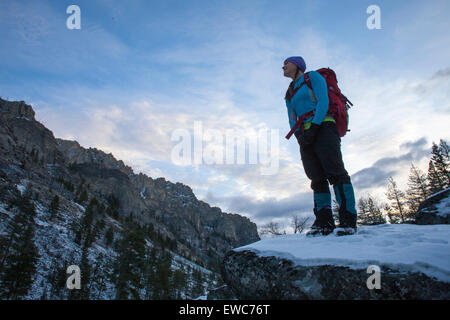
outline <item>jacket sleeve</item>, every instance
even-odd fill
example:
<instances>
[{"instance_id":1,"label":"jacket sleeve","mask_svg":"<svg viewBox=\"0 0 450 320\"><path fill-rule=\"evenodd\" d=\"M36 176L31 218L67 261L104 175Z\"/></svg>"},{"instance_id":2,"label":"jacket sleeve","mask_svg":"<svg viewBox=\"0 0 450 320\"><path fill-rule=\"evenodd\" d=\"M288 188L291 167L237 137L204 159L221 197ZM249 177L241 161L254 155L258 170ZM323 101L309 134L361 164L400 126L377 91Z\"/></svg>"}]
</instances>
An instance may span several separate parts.
<instances>
[{"instance_id":1,"label":"jacket sleeve","mask_svg":"<svg viewBox=\"0 0 450 320\"><path fill-rule=\"evenodd\" d=\"M326 82L324 78L319 73L315 71L310 71L310 78L312 89L317 99L316 109L314 117L312 123L320 125L325 117L328 110L329 102L328 91Z\"/></svg>"}]
</instances>

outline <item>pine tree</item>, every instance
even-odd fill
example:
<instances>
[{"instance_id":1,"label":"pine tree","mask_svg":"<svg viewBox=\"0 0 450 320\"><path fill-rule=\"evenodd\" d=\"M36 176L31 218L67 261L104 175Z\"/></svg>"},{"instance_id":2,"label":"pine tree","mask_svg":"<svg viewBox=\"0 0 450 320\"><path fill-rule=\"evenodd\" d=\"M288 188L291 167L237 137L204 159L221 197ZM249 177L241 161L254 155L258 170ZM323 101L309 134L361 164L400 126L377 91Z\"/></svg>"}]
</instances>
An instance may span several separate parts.
<instances>
[{"instance_id":1,"label":"pine tree","mask_svg":"<svg viewBox=\"0 0 450 320\"><path fill-rule=\"evenodd\" d=\"M386 221L379 206L373 197L369 195L368 198L368 210L370 214L370 220L372 225L382 224L386 223Z\"/></svg>"},{"instance_id":2,"label":"pine tree","mask_svg":"<svg viewBox=\"0 0 450 320\"><path fill-rule=\"evenodd\" d=\"M359 223L362 225L373 225L382 224L386 223L386 221L379 206L370 194L366 198L362 198L358 201L359 213L358 212Z\"/></svg>"},{"instance_id":3,"label":"pine tree","mask_svg":"<svg viewBox=\"0 0 450 320\"><path fill-rule=\"evenodd\" d=\"M400 219L399 215L393 213L393 209L392 208L389 204L385 203L383 207L383 210L386 217L387 215L390 224L395 224L400 223Z\"/></svg>"},{"instance_id":4,"label":"pine tree","mask_svg":"<svg viewBox=\"0 0 450 320\"><path fill-rule=\"evenodd\" d=\"M442 180L435 167L434 163L430 160L429 164L428 173L428 186L429 194L433 194L440 191L444 189L444 185Z\"/></svg>"},{"instance_id":5,"label":"pine tree","mask_svg":"<svg viewBox=\"0 0 450 320\"><path fill-rule=\"evenodd\" d=\"M119 217L119 213L120 203L119 199L112 194L110 194L107 199L109 204L106 209L106 213L110 216L117 220Z\"/></svg>"},{"instance_id":6,"label":"pine tree","mask_svg":"<svg viewBox=\"0 0 450 320\"><path fill-rule=\"evenodd\" d=\"M65 182L63 182L66 189L71 192L73 193L75 188L72 182L63 180Z\"/></svg>"},{"instance_id":7,"label":"pine tree","mask_svg":"<svg viewBox=\"0 0 450 320\"><path fill-rule=\"evenodd\" d=\"M439 142L439 161L436 161L436 167L438 171L442 176L442 180L444 181L444 189L450 187L450 149L446 141L441 139Z\"/></svg>"},{"instance_id":8,"label":"pine tree","mask_svg":"<svg viewBox=\"0 0 450 320\"><path fill-rule=\"evenodd\" d=\"M368 218L367 218L369 213L367 199L362 197L358 199L358 216L357 214L358 224L361 225L365 225L369 224Z\"/></svg>"},{"instance_id":9,"label":"pine tree","mask_svg":"<svg viewBox=\"0 0 450 320\"><path fill-rule=\"evenodd\" d=\"M1 295L7 299L18 299L26 296L34 280L36 269L36 265L39 257L38 250L33 241L34 233L34 227L30 223L21 237L12 246L12 251L6 259L1 284L4 291Z\"/></svg>"},{"instance_id":10,"label":"pine tree","mask_svg":"<svg viewBox=\"0 0 450 320\"><path fill-rule=\"evenodd\" d=\"M107 283L111 281L113 276L113 267L112 260L106 256L101 254L95 259L96 263L92 269L92 274L90 282L91 291L91 295L95 294L92 299L102 299L107 287Z\"/></svg>"},{"instance_id":11,"label":"pine tree","mask_svg":"<svg viewBox=\"0 0 450 320\"><path fill-rule=\"evenodd\" d=\"M391 208L392 210L391 214L395 214L399 216L399 219L400 223L404 223L406 221L405 200L405 193L398 188L396 183L393 177L389 177L388 182L388 190L386 194L387 198L391 201ZM397 219L393 219L394 222Z\"/></svg>"},{"instance_id":12,"label":"pine tree","mask_svg":"<svg viewBox=\"0 0 450 320\"><path fill-rule=\"evenodd\" d=\"M186 287L187 277L185 273L182 268L174 271L173 276L173 285L175 293L173 298L176 299L181 299L181 294L185 289Z\"/></svg>"},{"instance_id":13,"label":"pine tree","mask_svg":"<svg viewBox=\"0 0 450 320\"><path fill-rule=\"evenodd\" d=\"M145 269L145 276L144 278L145 282L144 287L145 285L145 300L155 299L156 293L156 289L155 291L157 278L156 271L156 261L157 259L156 254L156 250L153 248L146 248L146 255L145 260L146 258Z\"/></svg>"},{"instance_id":14,"label":"pine tree","mask_svg":"<svg viewBox=\"0 0 450 320\"><path fill-rule=\"evenodd\" d=\"M432 156L431 160L435 162L435 166L438 173L441 177L444 186L443 187L444 189L450 187L450 160L449 147L447 143L442 139L441 139L438 147L432 150Z\"/></svg>"},{"instance_id":15,"label":"pine tree","mask_svg":"<svg viewBox=\"0 0 450 320\"><path fill-rule=\"evenodd\" d=\"M88 248L87 246L83 246L82 250L82 254L80 264L79 263L81 274L81 289L79 290L71 290L78 293L79 294L79 298L83 300L89 300L91 291L91 274L92 272L90 263L89 258L89 253Z\"/></svg>"},{"instance_id":16,"label":"pine tree","mask_svg":"<svg viewBox=\"0 0 450 320\"><path fill-rule=\"evenodd\" d=\"M106 231L105 236L105 241L107 246L109 246L113 243L114 239L114 230L112 226Z\"/></svg>"},{"instance_id":17,"label":"pine tree","mask_svg":"<svg viewBox=\"0 0 450 320\"><path fill-rule=\"evenodd\" d=\"M449 164L450 162L450 148L445 140L441 139L440 140L440 146L443 157L446 163Z\"/></svg>"},{"instance_id":18,"label":"pine tree","mask_svg":"<svg viewBox=\"0 0 450 320\"><path fill-rule=\"evenodd\" d=\"M432 148L432 156L430 160L429 166L429 170L430 190L434 193L445 189L446 188L450 187L450 162L449 147L445 141L441 139L438 147L433 141Z\"/></svg>"},{"instance_id":19,"label":"pine tree","mask_svg":"<svg viewBox=\"0 0 450 320\"><path fill-rule=\"evenodd\" d=\"M45 282L41 281L41 287L45 287L44 288L43 292L39 300L48 300L48 297L47 288L44 283Z\"/></svg>"},{"instance_id":20,"label":"pine tree","mask_svg":"<svg viewBox=\"0 0 450 320\"><path fill-rule=\"evenodd\" d=\"M406 196L410 214L411 216L415 216L421 202L422 202L428 197L427 179L426 175L418 168L411 164L410 173L408 179L408 188L406 191Z\"/></svg>"},{"instance_id":21,"label":"pine tree","mask_svg":"<svg viewBox=\"0 0 450 320\"><path fill-rule=\"evenodd\" d=\"M53 220L56 216L57 212L59 208L59 199L58 195L55 195L51 203L50 204L50 219Z\"/></svg>"},{"instance_id":22,"label":"pine tree","mask_svg":"<svg viewBox=\"0 0 450 320\"><path fill-rule=\"evenodd\" d=\"M79 223L78 228L76 235L76 240L79 240L78 244L88 247L95 241L96 235L96 229L93 225L94 217L95 210L98 203L95 197L90 201L87 207L84 214L80 224Z\"/></svg>"},{"instance_id":23,"label":"pine tree","mask_svg":"<svg viewBox=\"0 0 450 320\"><path fill-rule=\"evenodd\" d=\"M51 265L50 272L47 277L47 282L50 286L50 293L46 293L49 295L49 299L65 299L67 292L66 284L67 276L66 271L65 262L60 254L57 254L52 260Z\"/></svg>"},{"instance_id":24,"label":"pine tree","mask_svg":"<svg viewBox=\"0 0 450 320\"><path fill-rule=\"evenodd\" d=\"M141 299L140 291L144 288L145 269L145 255L146 251L145 246L145 238L143 230L133 224L128 224L127 228L120 243L118 251L119 256L117 261L116 268L117 279L116 280L116 299Z\"/></svg>"},{"instance_id":25,"label":"pine tree","mask_svg":"<svg viewBox=\"0 0 450 320\"><path fill-rule=\"evenodd\" d=\"M169 255L163 255L157 259L156 267L157 281L155 282L154 295L155 299L170 299L172 294L171 281L170 281L172 273L171 270L172 257Z\"/></svg>"},{"instance_id":26,"label":"pine tree","mask_svg":"<svg viewBox=\"0 0 450 320\"><path fill-rule=\"evenodd\" d=\"M38 250L34 242L35 227L34 218L36 214L35 209L29 198L22 198L18 203L19 207L19 211L10 222L7 228L8 232L6 238L2 241L4 245L2 249L0 260L0 297L6 299L19 299L26 296L33 282L36 271L36 265L39 258Z\"/></svg>"},{"instance_id":27,"label":"pine tree","mask_svg":"<svg viewBox=\"0 0 450 320\"><path fill-rule=\"evenodd\" d=\"M88 201L88 196L87 192L83 187L80 192L80 196L79 197L76 201L81 204L83 205L84 203Z\"/></svg>"},{"instance_id":28,"label":"pine tree","mask_svg":"<svg viewBox=\"0 0 450 320\"><path fill-rule=\"evenodd\" d=\"M191 292L192 297L196 298L199 296L204 294L203 279L203 277L201 271L197 269L194 269L192 273L192 279L193 283L192 294Z\"/></svg>"}]
</instances>

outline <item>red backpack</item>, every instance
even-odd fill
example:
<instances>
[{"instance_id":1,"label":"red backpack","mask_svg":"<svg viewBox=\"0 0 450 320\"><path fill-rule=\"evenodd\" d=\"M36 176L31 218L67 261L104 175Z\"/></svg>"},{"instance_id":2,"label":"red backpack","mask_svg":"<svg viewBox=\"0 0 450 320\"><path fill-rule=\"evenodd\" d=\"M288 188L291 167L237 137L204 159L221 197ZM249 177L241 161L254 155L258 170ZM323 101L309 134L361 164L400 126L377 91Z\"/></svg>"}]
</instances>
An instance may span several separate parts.
<instances>
[{"instance_id":1,"label":"red backpack","mask_svg":"<svg viewBox=\"0 0 450 320\"><path fill-rule=\"evenodd\" d=\"M327 115L332 117L336 122L337 127L340 137L343 137L349 129L348 128L348 109L353 105L341 92L337 84L337 80L335 72L329 68L320 68L322 69L315 70L325 78L328 90L329 104ZM301 116L291 130L286 136L286 139L289 139L299 126L302 134L303 132L303 128L302 124L304 120L314 115L314 110ZM303 84L307 84L312 91L311 83L309 77L309 72L304 74L304 82L301 83L298 88L287 94L287 99L291 100L297 91Z\"/></svg>"}]
</instances>

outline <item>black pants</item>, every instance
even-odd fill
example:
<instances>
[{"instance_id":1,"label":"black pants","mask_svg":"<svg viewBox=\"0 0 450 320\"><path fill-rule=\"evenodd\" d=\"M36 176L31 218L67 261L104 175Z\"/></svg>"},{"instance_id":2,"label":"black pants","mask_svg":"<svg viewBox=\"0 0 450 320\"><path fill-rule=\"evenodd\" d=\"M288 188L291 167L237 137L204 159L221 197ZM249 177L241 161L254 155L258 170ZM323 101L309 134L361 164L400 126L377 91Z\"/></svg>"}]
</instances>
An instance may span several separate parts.
<instances>
[{"instance_id":1,"label":"black pants","mask_svg":"<svg viewBox=\"0 0 450 320\"><path fill-rule=\"evenodd\" d=\"M311 181L311 188L313 189L316 220L320 214L322 208L326 208L324 212L328 212L327 216L329 220L333 219L330 213L331 203L331 197L328 182L333 186L334 193L339 207L339 218L340 226L356 228L357 213L354 192L350 177L344 166L341 151L341 141L335 122L323 122L319 128L313 144L304 147L300 147L301 160L306 174Z\"/></svg>"},{"instance_id":2,"label":"black pants","mask_svg":"<svg viewBox=\"0 0 450 320\"><path fill-rule=\"evenodd\" d=\"M304 148L300 147L300 152L301 158L306 175L311 181L311 187L314 191L319 193L324 192L328 192L328 180L331 185L333 185L344 183L351 183L349 175L344 166L341 151L341 141L335 122L323 122L318 131L313 144Z\"/></svg>"}]
</instances>

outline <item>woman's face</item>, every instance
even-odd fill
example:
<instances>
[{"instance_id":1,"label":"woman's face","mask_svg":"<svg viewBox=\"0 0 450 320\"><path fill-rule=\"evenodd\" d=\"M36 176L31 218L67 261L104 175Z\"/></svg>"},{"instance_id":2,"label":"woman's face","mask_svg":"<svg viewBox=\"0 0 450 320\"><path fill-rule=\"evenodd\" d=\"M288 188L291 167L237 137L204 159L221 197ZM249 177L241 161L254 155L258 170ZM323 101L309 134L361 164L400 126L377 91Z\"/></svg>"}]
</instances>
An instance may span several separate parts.
<instances>
[{"instance_id":1,"label":"woman's face","mask_svg":"<svg viewBox=\"0 0 450 320\"><path fill-rule=\"evenodd\" d=\"M285 61L283 66L282 68L284 72L284 76L287 77L293 78L295 75L297 68L298 67L294 64L290 62Z\"/></svg>"}]
</instances>

